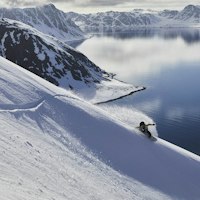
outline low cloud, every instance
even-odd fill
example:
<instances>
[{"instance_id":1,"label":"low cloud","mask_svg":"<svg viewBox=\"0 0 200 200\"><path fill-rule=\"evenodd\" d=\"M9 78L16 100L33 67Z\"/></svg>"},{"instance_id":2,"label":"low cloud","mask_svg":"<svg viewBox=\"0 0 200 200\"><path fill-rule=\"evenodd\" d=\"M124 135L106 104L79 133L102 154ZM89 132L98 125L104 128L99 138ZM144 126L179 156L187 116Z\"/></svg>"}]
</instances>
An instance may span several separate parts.
<instances>
[{"instance_id":1,"label":"low cloud","mask_svg":"<svg viewBox=\"0 0 200 200\"><path fill-rule=\"evenodd\" d=\"M76 8L76 7L83 8L95 8L97 9L104 8L108 7L109 9L122 8L130 8L128 9L137 8L149 8L153 9L160 8L182 8L187 5L190 4L198 5L199 4L199 0L192 0L194 1L185 0L184 2L181 0L167 0L163 1L157 0L123 0L125 1L117 0L66 0L50 0L52 1L44 0L1 0L0 4L1 6L14 7L23 7L39 5L44 4L52 3L56 5L62 4L64 6L68 6Z\"/></svg>"},{"instance_id":2,"label":"low cloud","mask_svg":"<svg viewBox=\"0 0 200 200\"><path fill-rule=\"evenodd\" d=\"M33 6L43 4L48 2L45 0L27 0L29 1L25 0L1 0L1 5L5 5L5 7L22 7Z\"/></svg>"},{"instance_id":3,"label":"low cloud","mask_svg":"<svg viewBox=\"0 0 200 200\"><path fill-rule=\"evenodd\" d=\"M177 6L182 7L185 5L191 4L195 4L195 5L199 4L199 0L195 0L191 1L189 0L185 0L184 2L181 0L167 0L163 1L157 0L123 0L125 1L117 0L77 0L53 0L50 2L55 3L68 3L73 4L77 6L81 6L94 7L98 6L103 7L110 6L108 7L117 6L130 5L134 6L134 5L143 7L144 6L159 7L157 6L164 7L170 7Z\"/></svg>"},{"instance_id":4,"label":"low cloud","mask_svg":"<svg viewBox=\"0 0 200 200\"><path fill-rule=\"evenodd\" d=\"M109 0L111 1L105 0L83 0L85 1L81 0L53 0L52 3L70 3L75 5L84 6L90 6L88 7L93 6L113 6L118 5L129 2L135 2L131 0L126 0L122 2L121 0Z\"/></svg>"}]
</instances>

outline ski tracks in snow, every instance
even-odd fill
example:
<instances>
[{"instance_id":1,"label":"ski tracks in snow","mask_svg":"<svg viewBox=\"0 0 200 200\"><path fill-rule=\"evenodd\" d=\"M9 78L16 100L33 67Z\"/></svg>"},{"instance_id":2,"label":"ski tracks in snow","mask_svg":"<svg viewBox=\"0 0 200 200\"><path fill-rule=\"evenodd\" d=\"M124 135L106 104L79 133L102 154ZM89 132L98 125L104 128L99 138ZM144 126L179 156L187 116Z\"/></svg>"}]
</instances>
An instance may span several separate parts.
<instances>
[{"instance_id":1,"label":"ski tracks in snow","mask_svg":"<svg viewBox=\"0 0 200 200\"><path fill-rule=\"evenodd\" d=\"M21 112L25 112L29 111L34 112L40 108L43 104L45 101L46 100L41 100L39 101L34 103L30 103L22 105L0 105L0 108L4 107L2 108L4 109L0 109L0 112L8 112L12 113Z\"/></svg>"},{"instance_id":2,"label":"ski tracks in snow","mask_svg":"<svg viewBox=\"0 0 200 200\"><path fill-rule=\"evenodd\" d=\"M0 113L5 112L13 113L26 112L33 112L37 111L40 107L42 107L44 103L53 98L62 97L66 97L72 99L78 100L79 99L68 95L58 94L55 95L51 96L50 95L42 98L39 100L34 102L26 103L28 104L16 105L12 104L8 105L4 104L0 105Z\"/></svg>"}]
</instances>

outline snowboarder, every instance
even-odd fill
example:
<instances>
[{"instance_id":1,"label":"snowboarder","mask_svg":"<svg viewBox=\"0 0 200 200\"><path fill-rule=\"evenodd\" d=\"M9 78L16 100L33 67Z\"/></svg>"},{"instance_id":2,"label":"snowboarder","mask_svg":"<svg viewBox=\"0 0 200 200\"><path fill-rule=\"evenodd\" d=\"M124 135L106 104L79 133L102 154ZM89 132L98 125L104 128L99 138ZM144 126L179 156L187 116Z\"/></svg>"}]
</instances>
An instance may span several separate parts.
<instances>
[{"instance_id":1,"label":"snowboarder","mask_svg":"<svg viewBox=\"0 0 200 200\"><path fill-rule=\"evenodd\" d=\"M153 126L156 124L146 124L142 121L141 123L140 121L140 124L138 128L139 128L139 130L145 134L150 138L152 137L152 135L148 129L148 126Z\"/></svg>"}]
</instances>

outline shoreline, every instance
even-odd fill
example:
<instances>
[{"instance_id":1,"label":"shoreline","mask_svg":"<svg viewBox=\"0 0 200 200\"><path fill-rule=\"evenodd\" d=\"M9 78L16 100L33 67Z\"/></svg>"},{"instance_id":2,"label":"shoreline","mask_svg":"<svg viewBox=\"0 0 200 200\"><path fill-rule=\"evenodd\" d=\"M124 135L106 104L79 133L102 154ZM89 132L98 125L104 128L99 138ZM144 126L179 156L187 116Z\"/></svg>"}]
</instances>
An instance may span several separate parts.
<instances>
[{"instance_id":1,"label":"shoreline","mask_svg":"<svg viewBox=\"0 0 200 200\"><path fill-rule=\"evenodd\" d=\"M125 95L123 95L119 97L112 99L101 102L94 103L94 105L98 105L107 103L115 101L123 98L131 95L137 92L138 92L142 91L146 89L146 87L142 87L142 88L131 92Z\"/></svg>"}]
</instances>

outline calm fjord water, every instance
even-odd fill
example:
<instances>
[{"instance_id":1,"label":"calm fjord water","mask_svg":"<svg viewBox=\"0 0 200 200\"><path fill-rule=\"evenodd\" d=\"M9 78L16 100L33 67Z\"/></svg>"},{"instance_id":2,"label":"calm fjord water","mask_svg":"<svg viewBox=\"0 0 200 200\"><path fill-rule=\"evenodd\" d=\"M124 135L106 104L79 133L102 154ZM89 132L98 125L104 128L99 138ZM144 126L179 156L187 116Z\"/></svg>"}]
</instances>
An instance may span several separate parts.
<instances>
[{"instance_id":1,"label":"calm fjord water","mask_svg":"<svg viewBox=\"0 0 200 200\"><path fill-rule=\"evenodd\" d=\"M99 35L85 41L77 46L77 49L84 53L90 59L99 66L109 72L116 73L118 79L137 85L147 86L147 90L128 97L115 102L115 104L131 105L142 111L154 119L157 125L159 137L164 139L195 153L200 155L200 30L172 29L157 29L152 30L139 30L128 33L116 33Z\"/></svg>"}]
</instances>

